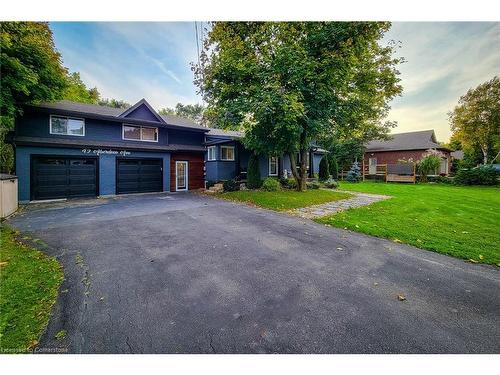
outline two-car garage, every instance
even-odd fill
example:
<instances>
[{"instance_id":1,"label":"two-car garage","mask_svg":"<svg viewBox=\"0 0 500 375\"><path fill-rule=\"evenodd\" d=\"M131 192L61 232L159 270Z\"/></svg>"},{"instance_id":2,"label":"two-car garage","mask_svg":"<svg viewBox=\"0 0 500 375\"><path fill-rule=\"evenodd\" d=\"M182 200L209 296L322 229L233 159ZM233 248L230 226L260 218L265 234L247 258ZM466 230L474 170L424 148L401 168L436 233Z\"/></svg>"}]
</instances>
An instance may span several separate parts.
<instances>
[{"instance_id":1,"label":"two-car garage","mask_svg":"<svg viewBox=\"0 0 500 375\"><path fill-rule=\"evenodd\" d=\"M97 157L34 156L31 165L31 200L41 200L65 198L94 197L99 195L98 165L99 161ZM163 191L163 166L162 159L156 158L116 158L116 194L159 192Z\"/></svg>"}]
</instances>

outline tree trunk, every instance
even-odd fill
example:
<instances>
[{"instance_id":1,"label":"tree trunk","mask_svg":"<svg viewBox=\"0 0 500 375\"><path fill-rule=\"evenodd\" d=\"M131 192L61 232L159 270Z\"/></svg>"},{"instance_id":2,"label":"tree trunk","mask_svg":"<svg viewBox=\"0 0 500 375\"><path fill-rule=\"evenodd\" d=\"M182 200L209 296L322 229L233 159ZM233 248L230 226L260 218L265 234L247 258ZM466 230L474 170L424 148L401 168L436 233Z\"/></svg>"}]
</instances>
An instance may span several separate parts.
<instances>
[{"instance_id":1,"label":"tree trunk","mask_svg":"<svg viewBox=\"0 0 500 375\"><path fill-rule=\"evenodd\" d=\"M481 147L481 148L483 155L483 165L486 165L488 161L488 155L487 146L485 147Z\"/></svg>"}]
</instances>

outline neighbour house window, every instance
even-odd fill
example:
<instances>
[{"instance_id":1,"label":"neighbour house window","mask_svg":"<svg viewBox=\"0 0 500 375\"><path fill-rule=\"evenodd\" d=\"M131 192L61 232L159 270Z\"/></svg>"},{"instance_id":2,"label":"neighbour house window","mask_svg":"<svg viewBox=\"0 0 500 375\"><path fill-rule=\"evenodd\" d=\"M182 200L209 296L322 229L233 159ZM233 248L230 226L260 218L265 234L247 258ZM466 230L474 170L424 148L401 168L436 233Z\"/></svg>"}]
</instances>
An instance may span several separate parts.
<instances>
[{"instance_id":1,"label":"neighbour house window","mask_svg":"<svg viewBox=\"0 0 500 375\"><path fill-rule=\"evenodd\" d=\"M272 157L269 157L269 170L268 172L269 176L277 176L278 174L278 157L274 156L270 156Z\"/></svg>"},{"instance_id":2,"label":"neighbour house window","mask_svg":"<svg viewBox=\"0 0 500 375\"><path fill-rule=\"evenodd\" d=\"M234 161L234 147L232 146L221 146L221 160L228 161Z\"/></svg>"},{"instance_id":3,"label":"neighbour house window","mask_svg":"<svg viewBox=\"0 0 500 375\"><path fill-rule=\"evenodd\" d=\"M64 135L83 136L85 135L85 123L84 119L73 118L58 116L50 116L50 134Z\"/></svg>"},{"instance_id":4,"label":"neighbour house window","mask_svg":"<svg viewBox=\"0 0 500 375\"><path fill-rule=\"evenodd\" d=\"M158 129L159 128L128 125L123 125L123 134L122 138L125 140L134 140L154 142L158 142Z\"/></svg>"},{"instance_id":5,"label":"neighbour house window","mask_svg":"<svg viewBox=\"0 0 500 375\"><path fill-rule=\"evenodd\" d=\"M208 161L212 161L216 160L215 151L216 151L216 147L214 146L209 146L208 149Z\"/></svg>"}]
</instances>

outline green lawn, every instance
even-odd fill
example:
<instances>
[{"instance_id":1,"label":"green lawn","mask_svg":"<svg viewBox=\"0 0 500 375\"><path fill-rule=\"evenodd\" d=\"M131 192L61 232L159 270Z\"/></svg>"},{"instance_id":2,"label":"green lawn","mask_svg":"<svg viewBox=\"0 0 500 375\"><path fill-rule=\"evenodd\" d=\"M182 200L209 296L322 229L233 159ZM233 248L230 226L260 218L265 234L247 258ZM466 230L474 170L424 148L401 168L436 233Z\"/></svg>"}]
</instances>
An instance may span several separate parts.
<instances>
[{"instance_id":1,"label":"green lawn","mask_svg":"<svg viewBox=\"0 0 500 375\"><path fill-rule=\"evenodd\" d=\"M56 300L59 287L63 279L62 268L55 258L48 257L41 252L18 242L16 233L6 226L1 226L0 260L0 353L7 353L13 351L21 352L36 345L48 322L52 307Z\"/></svg>"},{"instance_id":2,"label":"green lawn","mask_svg":"<svg viewBox=\"0 0 500 375\"><path fill-rule=\"evenodd\" d=\"M276 192L249 190L223 193L217 196L227 200L240 201L261 207L279 211L289 210L344 199L351 196L346 193L335 192L326 190L317 190L308 190L304 192L299 192L291 190L284 190Z\"/></svg>"},{"instance_id":3,"label":"green lawn","mask_svg":"<svg viewBox=\"0 0 500 375\"><path fill-rule=\"evenodd\" d=\"M364 182L356 184L342 183L340 189L345 190L391 195L392 199L375 203L369 206L349 210L329 217L317 219L318 222L352 230L409 244L414 246L465 259L472 259L479 262L500 265L500 187L460 187L436 184L405 184Z\"/></svg>"}]
</instances>

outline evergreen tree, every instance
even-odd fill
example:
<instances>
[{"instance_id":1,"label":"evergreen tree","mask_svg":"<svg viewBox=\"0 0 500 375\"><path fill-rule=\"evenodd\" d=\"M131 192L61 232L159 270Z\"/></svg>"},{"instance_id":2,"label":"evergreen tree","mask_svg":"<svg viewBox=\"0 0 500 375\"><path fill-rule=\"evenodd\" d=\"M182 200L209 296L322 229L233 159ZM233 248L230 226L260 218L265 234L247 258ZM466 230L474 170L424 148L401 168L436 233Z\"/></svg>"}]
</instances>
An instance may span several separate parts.
<instances>
[{"instance_id":1,"label":"evergreen tree","mask_svg":"<svg viewBox=\"0 0 500 375\"><path fill-rule=\"evenodd\" d=\"M321 160L319 166L319 179L320 181L324 181L328 179L330 176L330 171L328 159L325 155Z\"/></svg>"},{"instance_id":2,"label":"evergreen tree","mask_svg":"<svg viewBox=\"0 0 500 375\"><path fill-rule=\"evenodd\" d=\"M329 163L330 173L333 179L337 180L338 178L338 165L337 161L335 157L331 157L329 161Z\"/></svg>"},{"instance_id":3,"label":"evergreen tree","mask_svg":"<svg viewBox=\"0 0 500 375\"><path fill-rule=\"evenodd\" d=\"M251 189L255 189L260 188L260 187L262 183L260 173L259 161L258 156L252 153L249 159L247 173L247 187Z\"/></svg>"},{"instance_id":4,"label":"evergreen tree","mask_svg":"<svg viewBox=\"0 0 500 375\"><path fill-rule=\"evenodd\" d=\"M361 180L361 176L359 164L358 162L354 162L351 167L347 174L346 179L347 181L352 182L358 182Z\"/></svg>"}]
</instances>

